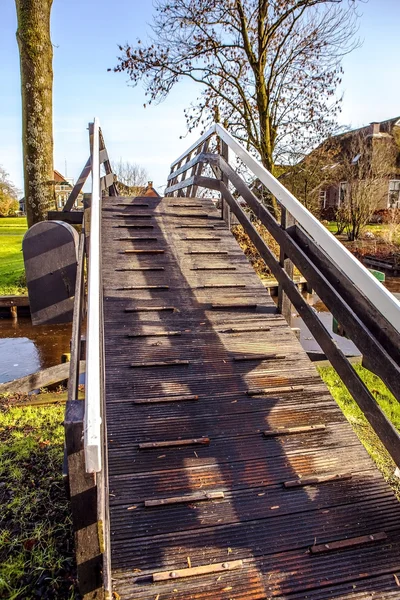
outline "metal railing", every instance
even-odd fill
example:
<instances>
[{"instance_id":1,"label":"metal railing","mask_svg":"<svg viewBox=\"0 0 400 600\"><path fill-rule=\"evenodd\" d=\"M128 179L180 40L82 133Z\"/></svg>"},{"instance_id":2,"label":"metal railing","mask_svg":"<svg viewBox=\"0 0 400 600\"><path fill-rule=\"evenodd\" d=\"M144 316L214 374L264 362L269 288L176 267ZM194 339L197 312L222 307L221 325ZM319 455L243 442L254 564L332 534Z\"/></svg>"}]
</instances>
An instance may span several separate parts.
<instances>
[{"instance_id":1,"label":"metal railing","mask_svg":"<svg viewBox=\"0 0 400 600\"><path fill-rule=\"evenodd\" d=\"M364 363L380 377L400 402L400 303L326 228L221 125L215 124L183 154L172 163L165 195L192 196L199 186L221 192L223 216L228 223L231 210L246 232L278 282L281 312L286 316L290 314L292 303L398 466L400 466L400 435L384 414L374 398L318 317L302 296L293 281L293 264L295 265L357 346L363 356ZM281 210L281 224L257 198L243 179L232 167L229 158L229 150L243 163L254 179L258 179L277 200ZM279 259L274 255L251 222L250 213L257 217L280 246ZM219 138L219 153L207 153L206 148L214 134ZM210 166L215 177L202 177L204 165ZM233 187L248 206L245 210L231 191Z\"/></svg>"}]
</instances>

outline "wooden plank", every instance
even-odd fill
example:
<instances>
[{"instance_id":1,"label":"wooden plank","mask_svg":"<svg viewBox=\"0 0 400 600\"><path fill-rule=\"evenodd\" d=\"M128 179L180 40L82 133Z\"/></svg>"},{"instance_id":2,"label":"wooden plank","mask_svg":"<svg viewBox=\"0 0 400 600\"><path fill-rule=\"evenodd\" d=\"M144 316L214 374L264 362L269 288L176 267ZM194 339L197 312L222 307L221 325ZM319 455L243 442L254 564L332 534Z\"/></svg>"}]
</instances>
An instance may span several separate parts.
<instances>
[{"instance_id":1,"label":"wooden plank","mask_svg":"<svg viewBox=\"0 0 400 600\"><path fill-rule=\"evenodd\" d=\"M145 242L157 242L159 238L155 237L149 237L127 236L129 237L124 237L114 238L114 241L126 241Z\"/></svg>"},{"instance_id":2,"label":"wooden plank","mask_svg":"<svg viewBox=\"0 0 400 600\"><path fill-rule=\"evenodd\" d=\"M186 366L190 364L190 361L186 360L180 360L175 360L160 361L138 362L132 363L129 365L133 368L163 367L176 366Z\"/></svg>"},{"instance_id":3,"label":"wooden plank","mask_svg":"<svg viewBox=\"0 0 400 600\"><path fill-rule=\"evenodd\" d=\"M246 391L247 395L252 396L267 394L277 394L288 393L296 391L303 391L305 386L297 385L292 385L290 386L276 386L268 388L257 388Z\"/></svg>"},{"instance_id":4,"label":"wooden plank","mask_svg":"<svg viewBox=\"0 0 400 600\"><path fill-rule=\"evenodd\" d=\"M351 479L353 475L349 472L340 474L340 473L315 476L307 476L297 479L286 481L283 484L285 488L293 488L302 487L310 485L314 485L329 482L339 481Z\"/></svg>"},{"instance_id":5,"label":"wooden plank","mask_svg":"<svg viewBox=\"0 0 400 600\"><path fill-rule=\"evenodd\" d=\"M258 305L255 303L215 303L211 304L211 309L216 310L247 309L256 309Z\"/></svg>"},{"instance_id":6,"label":"wooden plank","mask_svg":"<svg viewBox=\"0 0 400 600\"><path fill-rule=\"evenodd\" d=\"M198 250L194 251L189 251L185 254L192 255L228 255L228 251L208 250L202 251L204 250L199 251ZM208 267L209 270L212 267ZM215 267L212 268L215 270Z\"/></svg>"},{"instance_id":7,"label":"wooden plank","mask_svg":"<svg viewBox=\"0 0 400 600\"><path fill-rule=\"evenodd\" d=\"M143 207L148 208L150 204L146 203L140 203L132 202L128 203L126 202L122 203L122 202L120 203L116 203L112 205L115 206L123 206L136 208L137 207Z\"/></svg>"},{"instance_id":8,"label":"wooden plank","mask_svg":"<svg viewBox=\"0 0 400 600\"><path fill-rule=\"evenodd\" d=\"M286 354L269 353L271 354L259 354L249 355L235 356L232 360L236 362L243 361L250 361L255 360L259 361L267 360L282 359L286 358Z\"/></svg>"},{"instance_id":9,"label":"wooden plank","mask_svg":"<svg viewBox=\"0 0 400 600\"><path fill-rule=\"evenodd\" d=\"M306 433L310 433L322 431L326 430L326 424L317 424L315 425L300 426L288 427L284 427L271 430L267 430L263 431L264 437L272 437L284 435L288 435Z\"/></svg>"},{"instance_id":10,"label":"wooden plank","mask_svg":"<svg viewBox=\"0 0 400 600\"><path fill-rule=\"evenodd\" d=\"M142 254L140 255L147 254L164 254L166 250L162 249L128 249L126 250L120 251L119 254Z\"/></svg>"},{"instance_id":11,"label":"wooden plank","mask_svg":"<svg viewBox=\"0 0 400 600\"><path fill-rule=\"evenodd\" d=\"M85 233L83 232L79 236L78 259L75 293L74 298L74 304L72 330L71 341L71 347L70 368L68 386L68 400L74 400L78 399L78 392L80 373L81 343L82 339L81 332L84 315L84 306L85 284L84 280L85 264Z\"/></svg>"},{"instance_id":12,"label":"wooden plank","mask_svg":"<svg viewBox=\"0 0 400 600\"><path fill-rule=\"evenodd\" d=\"M180 395L176 396L167 396L151 398L147 398L137 399L133 400L133 404L150 404L167 403L172 402L193 401L197 401L200 397L197 395Z\"/></svg>"},{"instance_id":13,"label":"wooden plank","mask_svg":"<svg viewBox=\"0 0 400 600\"><path fill-rule=\"evenodd\" d=\"M153 581L156 582L165 581L188 577L197 576L230 571L242 568L243 564L243 560L236 560L227 562L205 565L183 569L179 569L170 571L158 572L153 574Z\"/></svg>"},{"instance_id":14,"label":"wooden plank","mask_svg":"<svg viewBox=\"0 0 400 600\"><path fill-rule=\"evenodd\" d=\"M128 272L132 271L133 272L137 272L160 271L164 271L166 267L158 266L150 267L144 266L140 266L142 267L130 267L116 268L115 271L120 272Z\"/></svg>"},{"instance_id":15,"label":"wooden plank","mask_svg":"<svg viewBox=\"0 0 400 600\"><path fill-rule=\"evenodd\" d=\"M199 286L195 287L195 289L215 289L234 288L239 288L241 289L246 288L246 284L236 284L232 283L230 284L226 283L228 284L206 284Z\"/></svg>"},{"instance_id":16,"label":"wooden plank","mask_svg":"<svg viewBox=\"0 0 400 600\"><path fill-rule=\"evenodd\" d=\"M181 238L185 241L221 241L221 238L219 237L184 237L186 238ZM228 254L228 252L223 252L226 254Z\"/></svg>"},{"instance_id":17,"label":"wooden plank","mask_svg":"<svg viewBox=\"0 0 400 600\"><path fill-rule=\"evenodd\" d=\"M124 218L129 219L133 218L140 219L151 219L153 215L149 214L141 214L123 213L116 213L112 215L112 217L117 218Z\"/></svg>"},{"instance_id":18,"label":"wooden plank","mask_svg":"<svg viewBox=\"0 0 400 600\"><path fill-rule=\"evenodd\" d=\"M19 295L8 295L4 296L0 296L0 308L8 308L14 306L29 307L29 297L26 295L17 296Z\"/></svg>"},{"instance_id":19,"label":"wooden plank","mask_svg":"<svg viewBox=\"0 0 400 600\"><path fill-rule=\"evenodd\" d=\"M383 532L373 534L351 538L338 541L335 541L323 544L313 545L310 549L310 554L319 554L353 547L368 544L379 542L387 539L387 534Z\"/></svg>"},{"instance_id":20,"label":"wooden plank","mask_svg":"<svg viewBox=\"0 0 400 600\"><path fill-rule=\"evenodd\" d=\"M167 331L158 331L150 332L142 333L144 332L136 333L128 333L127 332L126 337L131 338L136 338L157 337L162 337L167 336L165 337L176 336L180 336L182 335L182 331L171 331L165 330Z\"/></svg>"},{"instance_id":21,"label":"wooden plank","mask_svg":"<svg viewBox=\"0 0 400 600\"><path fill-rule=\"evenodd\" d=\"M114 183L114 177L115 177L113 173L109 173L100 178L100 187L101 191L111 187Z\"/></svg>"},{"instance_id":22,"label":"wooden plank","mask_svg":"<svg viewBox=\"0 0 400 600\"><path fill-rule=\"evenodd\" d=\"M125 308L124 311L128 313L133 312L153 312L164 311L173 312L175 311L175 307L171 306L142 306L138 307L133 307Z\"/></svg>"},{"instance_id":23,"label":"wooden plank","mask_svg":"<svg viewBox=\"0 0 400 600\"><path fill-rule=\"evenodd\" d=\"M218 333L231 334L241 333L254 332L267 332L271 330L271 328L269 327L250 327L247 326L239 328L240 327L231 327L227 329L223 329L218 331Z\"/></svg>"},{"instance_id":24,"label":"wooden plank","mask_svg":"<svg viewBox=\"0 0 400 600\"><path fill-rule=\"evenodd\" d=\"M220 491L214 492L210 491L203 491L181 496L167 498L146 500L144 502L145 507L151 507L194 502L204 501L224 498L224 492Z\"/></svg>"},{"instance_id":25,"label":"wooden plank","mask_svg":"<svg viewBox=\"0 0 400 600\"><path fill-rule=\"evenodd\" d=\"M114 225L113 228L118 228L137 229L153 229L154 227L154 225L150 224L117 224L119 225Z\"/></svg>"},{"instance_id":26,"label":"wooden plank","mask_svg":"<svg viewBox=\"0 0 400 600\"><path fill-rule=\"evenodd\" d=\"M195 176L193 176L181 182L176 183L166 188L164 192L165 196L174 192L190 186L194 184L195 180ZM176 175L177 174L173 173L174 178L175 180ZM185 163L188 164L190 163Z\"/></svg>"},{"instance_id":27,"label":"wooden plank","mask_svg":"<svg viewBox=\"0 0 400 600\"><path fill-rule=\"evenodd\" d=\"M197 267L193 267L189 270L196 271L231 271L236 270L236 267L228 266L223 266L219 267L213 266L204 267L196 266Z\"/></svg>"},{"instance_id":28,"label":"wooden plank","mask_svg":"<svg viewBox=\"0 0 400 600\"><path fill-rule=\"evenodd\" d=\"M33 390L55 384L68 379L70 370L70 363L64 363L59 365L47 368L37 372L9 382L1 383L0 386L0 394L10 393L27 393ZM80 361L79 372L85 372L85 361Z\"/></svg>"},{"instance_id":29,"label":"wooden plank","mask_svg":"<svg viewBox=\"0 0 400 600\"><path fill-rule=\"evenodd\" d=\"M156 442L147 442L138 444L139 449L153 449L164 448L185 446L200 445L209 445L211 440L207 437L203 437L199 438L185 439L162 441Z\"/></svg>"},{"instance_id":30,"label":"wooden plank","mask_svg":"<svg viewBox=\"0 0 400 600\"><path fill-rule=\"evenodd\" d=\"M111 288L112 289L121 291L126 290L168 290L170 286L166 285L138 285L134 286L122 286L121 287Z\"/></svg>"}]
</instances>

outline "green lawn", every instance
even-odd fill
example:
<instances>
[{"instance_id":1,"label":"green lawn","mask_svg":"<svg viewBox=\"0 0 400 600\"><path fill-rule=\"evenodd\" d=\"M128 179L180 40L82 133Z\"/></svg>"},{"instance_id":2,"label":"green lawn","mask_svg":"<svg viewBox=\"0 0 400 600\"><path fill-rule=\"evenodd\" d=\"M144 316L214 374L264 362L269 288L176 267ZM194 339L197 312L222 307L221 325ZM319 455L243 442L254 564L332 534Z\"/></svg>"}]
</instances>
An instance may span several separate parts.
<instances>
[{"instance_id":1,"label":"green lawn","mask_svg":"<svg viewBox=\"0 0 400 600\"><path fill-rule=\"evenodd\" d=\"M27 227L26 218L20 217L12 217L8 218L0 218L0 295L14 295L27 293L24 274L24 267L22 251L22 239Z\"/></svg>"},{"instance_id":2,"label":"green lawn","mask_svg":"<svg viewBox=\"0 0 400 600\"><path fill-rule=\"evenodd\" d=\"M394 476L395 464L364 416L335 371L332 367L319 367L318 371L323 379L362 443L375 462L377 466L391 486L400 500L400 480ZM354 367L377 401L383 411L396 428L400 431L400 404L383 383L381 379L357 363Z\"/></svg>"},{"instance_id":3,"label":"green lawn","mask_svg":"<svg viewBox=\"0 0 400 600\"><path fill-rule=\"evenodd\" d=\"M14 407L2 399L0 409L0 493L1 501L0 524L0 598L11 600L33 600L34 598L68 600L79 598L77 591L72 529L69 504L66 497L62 475L64 433L62 424L65 405L38 407Z\"/></svg>"}]
</instances>

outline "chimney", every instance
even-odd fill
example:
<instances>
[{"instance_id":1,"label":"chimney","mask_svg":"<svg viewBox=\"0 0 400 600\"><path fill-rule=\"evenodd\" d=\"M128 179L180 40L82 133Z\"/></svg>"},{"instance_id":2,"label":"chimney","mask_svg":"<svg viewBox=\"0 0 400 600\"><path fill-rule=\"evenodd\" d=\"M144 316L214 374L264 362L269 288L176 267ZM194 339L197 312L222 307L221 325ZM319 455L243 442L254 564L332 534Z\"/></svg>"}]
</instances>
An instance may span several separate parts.
<instances>
[{"instance_id":1,"label":"chimney","mask_svg":"<svg viewBox=\"0 0 400 600\"><path fill-rule=\"evenodd\" d=\"M380 123L378 122L372 122L370 123L371 129L371 134L374 135L379 134L380 132Z\"/></svg>"}]
</instances>

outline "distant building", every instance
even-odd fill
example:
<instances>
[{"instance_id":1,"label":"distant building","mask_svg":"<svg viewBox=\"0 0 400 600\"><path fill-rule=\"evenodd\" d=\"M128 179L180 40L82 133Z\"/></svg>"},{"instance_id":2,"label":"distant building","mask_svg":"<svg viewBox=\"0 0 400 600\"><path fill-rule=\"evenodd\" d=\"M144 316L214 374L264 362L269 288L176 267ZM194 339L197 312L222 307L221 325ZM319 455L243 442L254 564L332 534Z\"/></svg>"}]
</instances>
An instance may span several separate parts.
<instances>
[{"instance_id":1,"label":"distant building","mask_svg":"<svg viewBox=\"0 0 400 600\"><path fill-rule=\"evenodd\" d=\"M332 164L325 164L321 170L330 169L337 174L336 180L329 183L322 183L319 187L319 197L321 210L331 211L339 207L345 198L349 184L341 174L341 164L346 160L355 165L360 160L364 160L361 155L350 156L351 141L356 136L362 136L371 146L371 151L368 155L368 160L373 161L382 144L393 146L394 152L390 154L392 163L387 165L387 176L383 177L379 187L379 191L375 188L378 199L377 211L392 208L400 208L400 117L381 122L372 122L370 125L335 136L330 139L338 144L340 149Z\"/></svg>"},{"instance_id":2,"label":"distant building","mask_svg":"<svg viewBox=\"0 0 400 600\"><path fill-rule=\"evenodd\" d=\"M62 210L74 186L74 179L64 177L61 173L54 169L54 179L55 207L58 210ZM82 206L83 197L83 193L80 192L74 204L74 208L78 208ZM22 198L19 202L19 209L22 214L26 214L25 198Z\"/></svg>"}]
</instances>

